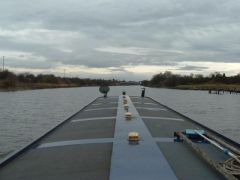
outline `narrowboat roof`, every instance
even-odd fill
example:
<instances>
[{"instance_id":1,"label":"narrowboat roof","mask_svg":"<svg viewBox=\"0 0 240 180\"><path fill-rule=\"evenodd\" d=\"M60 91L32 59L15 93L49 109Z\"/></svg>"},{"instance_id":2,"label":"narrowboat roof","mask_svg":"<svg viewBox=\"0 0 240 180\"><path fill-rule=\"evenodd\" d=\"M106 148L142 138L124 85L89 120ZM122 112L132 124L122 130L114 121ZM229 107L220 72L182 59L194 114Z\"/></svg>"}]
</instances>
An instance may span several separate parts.
<instances>
[{"instance_id":1,"label":"narrowboat roof","mask_svg":"<svg viewBox=\"0 0 240 180\"><path fill-rule=\"evenodd\" d=\"M193 179L197 180L208 179L227 179L219 171L201 158L190 146L183 142L175 142L174 132L183 132L187 129L191 129L202 130L210 133L227 143L237 150L239 150L239 145L206 127L163 105L148 97L124 96L113 96L111 97L99 97L72 116L27 146L5 158L0 163L0 180L15 180L19 179L30 180L44 179L70 180L82 179L87 180L109 180L146 179L150 180L161 179ZM217 162L224 162L230 157L208 142L194 142L195 145L206 153L212 159ZM139 136L137 141L133 143L128 138L129 132L137 132ZM130 112L130 118L125 117L125 112ZM123 105L125 100L127 101L126 106Z\"/></svg>"}]
</instances>

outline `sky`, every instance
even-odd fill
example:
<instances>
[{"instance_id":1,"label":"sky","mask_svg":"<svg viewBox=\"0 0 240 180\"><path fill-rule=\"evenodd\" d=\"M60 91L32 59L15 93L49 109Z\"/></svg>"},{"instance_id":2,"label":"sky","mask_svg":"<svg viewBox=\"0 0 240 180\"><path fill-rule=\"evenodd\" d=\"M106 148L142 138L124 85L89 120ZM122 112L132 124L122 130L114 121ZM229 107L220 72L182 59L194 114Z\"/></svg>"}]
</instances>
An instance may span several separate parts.
<instances>
[{"instance_id":1,"label":"sky","mask_svg":"<svg viewBox=\"0 0 240 180\"><path fill-rule=\"evenodd\" d=\"M155 74L166 71L181 74L190 74L190 73L207 75L216 71L230 75L240 74L240 1L236 0L123 0L28 0L0 0L0 57L5 56L5 68L18 73L26 72L33 73L52 73L56 75L63 76L65 72L68 77L117 79L124 80L138 80L149 79Z\"/></svg>"}]
</instances>

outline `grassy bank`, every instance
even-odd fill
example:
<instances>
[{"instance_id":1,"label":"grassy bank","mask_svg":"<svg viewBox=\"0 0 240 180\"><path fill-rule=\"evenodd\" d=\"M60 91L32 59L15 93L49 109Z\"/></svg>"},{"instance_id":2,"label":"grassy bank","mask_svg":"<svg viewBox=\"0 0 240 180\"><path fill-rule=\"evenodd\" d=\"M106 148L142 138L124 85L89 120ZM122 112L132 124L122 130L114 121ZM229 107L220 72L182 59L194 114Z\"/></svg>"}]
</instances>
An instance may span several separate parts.
<instances>
[{"instance_id":1,"label":"grassy bank","mask_svg":"<svg viewBox=\"0 0 240 180\"><path fill-rule=\"evenodd\" d=\"M37 89L52 88L60 88L75 87L80 87L76 84L59 84L43 83L36 83L34 84L22 84L21 86L21 83L18 87L18 88L22 88Z\"/></svg>"},{"instance_id":2,"label":"grassy bank","mask_svg":"<svg viewBox=\"0 0 240 180\"><path fill-rule=\"evenodd\" d=\"M3 90L23 90L36 89L40 89L57 88L64 88L75 87L79 87L79 85L75 84L66 84L62 83L62 84L44 83L17 83L12 86L6 86L6 84L2 82L0 82L0 89Z\"/></svg>"},{"instance_id":3,"label":"grassy bank","mask_svg":"<svg viewBox=\"0 0 240 180\"><path fill-rule=\"evenodd\" d=\"M226 90L240 90L240 84L195 84L193 85L179 85L175 87L176 89L191 90L220 90L220 89L228 91Z\"/></svg>"}]
</instances>

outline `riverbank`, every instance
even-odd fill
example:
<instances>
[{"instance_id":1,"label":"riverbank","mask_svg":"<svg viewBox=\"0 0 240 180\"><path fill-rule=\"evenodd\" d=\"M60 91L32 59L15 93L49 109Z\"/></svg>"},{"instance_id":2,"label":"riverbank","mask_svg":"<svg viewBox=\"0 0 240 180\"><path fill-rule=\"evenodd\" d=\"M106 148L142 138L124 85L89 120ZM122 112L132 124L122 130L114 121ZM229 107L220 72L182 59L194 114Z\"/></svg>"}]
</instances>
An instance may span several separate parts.
<instances>
[{"instance_id":1,"label":"riverbank","mask_svg":"<svg viewBox=\"0 0 240 180\"><path fill-rule=\"evenodd\" d=\"M80 87L89 86L96 86L107 85L111 86L122 85L137 85L140 83L138 82L121 80L109 79L108 80L102 79L94 79L84 78L84 79L76 77L62 77L56 76L53 74L40 74L36 75L28 73L18 74L14 74L16 73L6 70L1 72L0 73L0 90L4 91L19 90L39 89L60 88Z\"/></svg>"},{"instance_id":2,"label":"riverbank","mask_svg":"<svg viewBox=\"0 0 240 180\"><path fill-rule=\"evenodd\" d=\"M75 84L64 84L66 83L61 84L45 83L18 83L13 86L4 86L6 85L0 82L0 90L7 91L13 91L22 90L26 90L43 89L60 88L67 88L76 87L80 87L79 85Z\"/></svg>"},{"instance_id":3,"label":"riverbank","mask_svg":"<svg viewBox=\"0 0 240 180\"><path fill-rule=\"evenodd\" d=\"M232 90L232 91L236 90L240 91L240 84L211 84L207 83L209 84L201 84L179 85L175 87L174 88L174 89L191 90L221 90L228 91Z\"/></svg>"},{"instance_id":4,"label":"riverbank","mask_svg":"<svg viewBox=\"0 0 240 180\"><path fill-rule=\"evenodd\" d=\"M210 90L221 91L240 92L240 73L236 75L230 76L226 76L225 72L222 74L218 72L213 73L207 76L204 76L200 74L195 74L186 75L174 74L168 71L165 71L167 72L157 74L152 77L148 82L148 80L142 81L142 85L150 87L170 88L171 89L193 90Z\"/></svg>"},{"instance_id":5,"label":"riverbank","mask_svg":"<svg viewBox=\"0 0 240 180\"><path fill-rule=\"evenodd\" d=\"M163 88L167 89L171 89L188 90L214 90L219 91L217 90L223 91L240 92L240 84L188 84L186 85L180 85L168 87L169 86L155 86L153 85L149 86L145 86L148 87Z\"/></svg>"}]
</instances>

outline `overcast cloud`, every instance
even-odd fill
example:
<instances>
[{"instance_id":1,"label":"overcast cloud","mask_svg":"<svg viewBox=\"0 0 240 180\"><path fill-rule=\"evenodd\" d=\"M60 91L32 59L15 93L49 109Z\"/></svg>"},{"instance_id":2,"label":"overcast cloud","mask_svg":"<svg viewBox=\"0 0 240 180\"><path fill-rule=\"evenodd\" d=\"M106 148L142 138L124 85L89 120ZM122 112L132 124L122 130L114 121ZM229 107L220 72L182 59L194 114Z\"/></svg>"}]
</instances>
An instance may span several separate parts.
<instances>
[{"instance_id":1,"label":"overcast cloud","mask_svg":"<svg viewBox=\"0 0 240 180\"><path fill-rule=\"evenodd\" d=\"M65 68L68 76L114 78L132 80L149 79L153 74L167 70L177 73L187 74L196 73L208 74L215 71L223 72L229 75L240 73L240 1L232 0L204 0L198 1L180 0L124 0L120 1L114 0L94 0L90 1L76 0L6 0L0 2L0 55L6 57L6 66L11 70L18 72L47 73L54 73L61 76Z\"/></svg>"}]
</instances>

